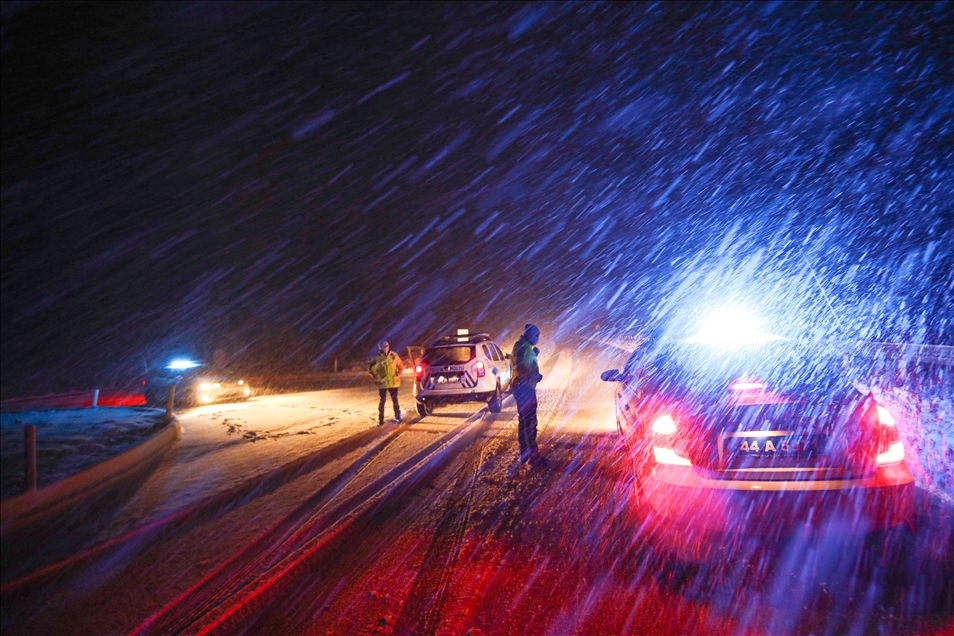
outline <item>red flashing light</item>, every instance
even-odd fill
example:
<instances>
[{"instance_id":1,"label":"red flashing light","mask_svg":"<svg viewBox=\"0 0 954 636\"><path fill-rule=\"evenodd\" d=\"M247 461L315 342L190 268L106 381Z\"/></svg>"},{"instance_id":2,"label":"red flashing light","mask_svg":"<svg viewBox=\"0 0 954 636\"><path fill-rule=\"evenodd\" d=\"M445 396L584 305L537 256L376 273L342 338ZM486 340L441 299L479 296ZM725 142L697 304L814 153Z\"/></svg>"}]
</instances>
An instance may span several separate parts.
<instances>
[{"instance_id":1,"label":"red flashing light","mask_svg":"<svg viewBox=\"0 0 954 636\"><path fill-rule=\"evenodd\" d=\"M478 377L484 377L486 374L486 370L483 361L477 361L475 364L475 369Z\"/></svg>"}]
</instances>

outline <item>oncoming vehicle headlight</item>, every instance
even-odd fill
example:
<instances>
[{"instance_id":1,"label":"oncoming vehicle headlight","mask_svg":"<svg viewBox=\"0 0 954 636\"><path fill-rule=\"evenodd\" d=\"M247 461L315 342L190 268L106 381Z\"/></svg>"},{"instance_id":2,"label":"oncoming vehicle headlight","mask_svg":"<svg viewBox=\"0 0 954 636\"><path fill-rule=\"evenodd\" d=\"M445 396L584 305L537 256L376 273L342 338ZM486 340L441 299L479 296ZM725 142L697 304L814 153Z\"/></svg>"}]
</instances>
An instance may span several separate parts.
<instances>
[{"instance_id":1,"label":"oncoming vehicle headlight","mask_svg":"<svg viewBox=\"0 0 954 636\"><path fill-rule=\"evenodd\" d=\"M199 385L200 390L207 391L211 389L212 385L209 383L204 382Z\"/></svg>"}]
</instances>

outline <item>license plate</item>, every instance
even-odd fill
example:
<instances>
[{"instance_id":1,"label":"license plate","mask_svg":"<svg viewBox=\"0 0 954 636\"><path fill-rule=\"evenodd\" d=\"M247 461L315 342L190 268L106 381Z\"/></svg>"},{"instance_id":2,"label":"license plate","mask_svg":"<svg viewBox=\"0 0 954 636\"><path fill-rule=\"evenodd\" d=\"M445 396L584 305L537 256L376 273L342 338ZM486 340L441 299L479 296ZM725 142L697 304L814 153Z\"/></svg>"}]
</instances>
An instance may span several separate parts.
<instances>
[{"instance_id":1,"label":"license plate","mask_svg":"<svg viewBox=\"0 0 954 636\"><path fill-rule=\"evenodd\" d=\"M728 436L723 440L723 452L730 458L770 459L775 458L803 458L815 456L823 452L825 445L825 438L821 435L797 435L790 433L768 432L767 434L747 433Z\"/></svg>"},{"instance_id":2,"label":"license plate","mask_svg":"<svg viewBox=\"0 0 954 636\"><path fill-rule=\"evenodd\" d=\"M437 381L438 384L450 383L454 383L459 382L459 376L454 375L446 376L440 375L442 376L438 376Z\"/></svg>"}]
</instances>

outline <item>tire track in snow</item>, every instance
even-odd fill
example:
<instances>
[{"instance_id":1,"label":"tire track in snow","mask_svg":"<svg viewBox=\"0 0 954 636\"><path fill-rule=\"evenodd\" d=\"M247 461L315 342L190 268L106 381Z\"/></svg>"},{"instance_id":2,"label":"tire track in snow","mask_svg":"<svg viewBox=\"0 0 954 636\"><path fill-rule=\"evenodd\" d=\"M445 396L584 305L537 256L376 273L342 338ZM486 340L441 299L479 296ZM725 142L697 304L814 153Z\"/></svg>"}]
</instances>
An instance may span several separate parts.
<instances>
[{"instance_id":1,"label":"tire track in snow","mask_svg":"<svg viewBox=\"0 0 954 636\"><path fill-rule=\"evenodd\" d=\"M460 558L477 491L475 486L485 461L487 447L505 427L483 440L477 448L471 448L459 472L468 472L467 476L461 475L455 480L453 502L435 531L423 561L408 596L397 610L398 618L391 630L396 633L434 633L440 623L452 584L458 579L457 572L460 568ZM429 579L427 574L435 569L439 572L436 597L428 597ZM418 604L422 603L428 607L424 612L404 611L409 600Z\"/></svg>"},{"instance_id":2,"label":"tire track in snow","mask_svg":"<svg viewBox=\"0 0 954 636\"><path fill-rule=\"evenodd\" d=\"M409 427L402 426L359 461L360 466L353 466L329 486L324 498L326 504L315 510L313 505L304 505L260 536L255 542L137 628L133 633L208 633L228 631L239 621L252 615L279 592L290 584L315 561L321 559L328 546L360 536L353 527L369 520L379 510L397 502L452 459L490 424L473 427L473 420L485 413L484 409L430 443L411 457L341 503L333 505L333 497L349 483L389 444Z\"/></svg>"},{"instance_id":3,"label":"tire track in snow","mask_svg":"<svg viewBox=\"0 0 954 636\"><path fill-rule=\"evenodd\" d=\"M139 627L134 633L178 633L200 619L237 590L245 587L251 579L280 559L279 550L301 543L307 530L313 526L317 517L344 487L362 473L369 463L403 433L407 431L409 423L388 433L364 453L361 458L325 485L288 515L263 532L252 542ZM382 432L372 429L379 437ZM337 458L346 453L338 453Z\"/></svg>"},{"instance_id":4,"label":"tire track in snow","mask_svg":"<svg viewBox=\"0 0 954 636\"><path fill-rule=\"evenodd\" d=\"M0 589L4 596L30 587L54 575L63 576L98 559L108 559L134 542L139 543L157 537L161 540L168 540L174 535L185 531L213 515L219 514L236 504L245 502L250 495L259 496L271 492L293 480L320 468L330 462L359 448L384 434L380 429L370 429L330 445L266 473L253 477L148 524L128 531L63 560L53 563L4 583Z\"/></svg>"}]
</instances>

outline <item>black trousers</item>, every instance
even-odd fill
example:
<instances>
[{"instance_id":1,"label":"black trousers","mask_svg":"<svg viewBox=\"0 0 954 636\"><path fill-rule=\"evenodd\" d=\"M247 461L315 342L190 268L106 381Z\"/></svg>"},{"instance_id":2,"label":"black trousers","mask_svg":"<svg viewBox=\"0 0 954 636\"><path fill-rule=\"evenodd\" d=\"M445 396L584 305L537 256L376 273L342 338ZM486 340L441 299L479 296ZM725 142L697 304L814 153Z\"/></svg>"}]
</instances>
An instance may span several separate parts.
<instances>
[{"instance_id":1,"label":"black trousers","mask_svg":"<svg viewBox=\"0 0 954 636\"><path fill-rule=\"evenodd\" d=\"M380 399L379 404L379 423L383 423L386 400L388 393L390 394L396 420L401 420L398 398L398 387L386 389L384 388L379 389L379 395Z\"/></svg>"},{"instance_id":2,"label":"black trousers","mask_svg":"<svg viewBox=\"0 0 954 636\"><path fill-rule=\"evenodd\" d=\"M537 451L537 400L535 388L525 385L519 385L513 389L513 395L517 404L518 412L518 439L522 456L531 451Z\"/></svg>"}]
</instances>

